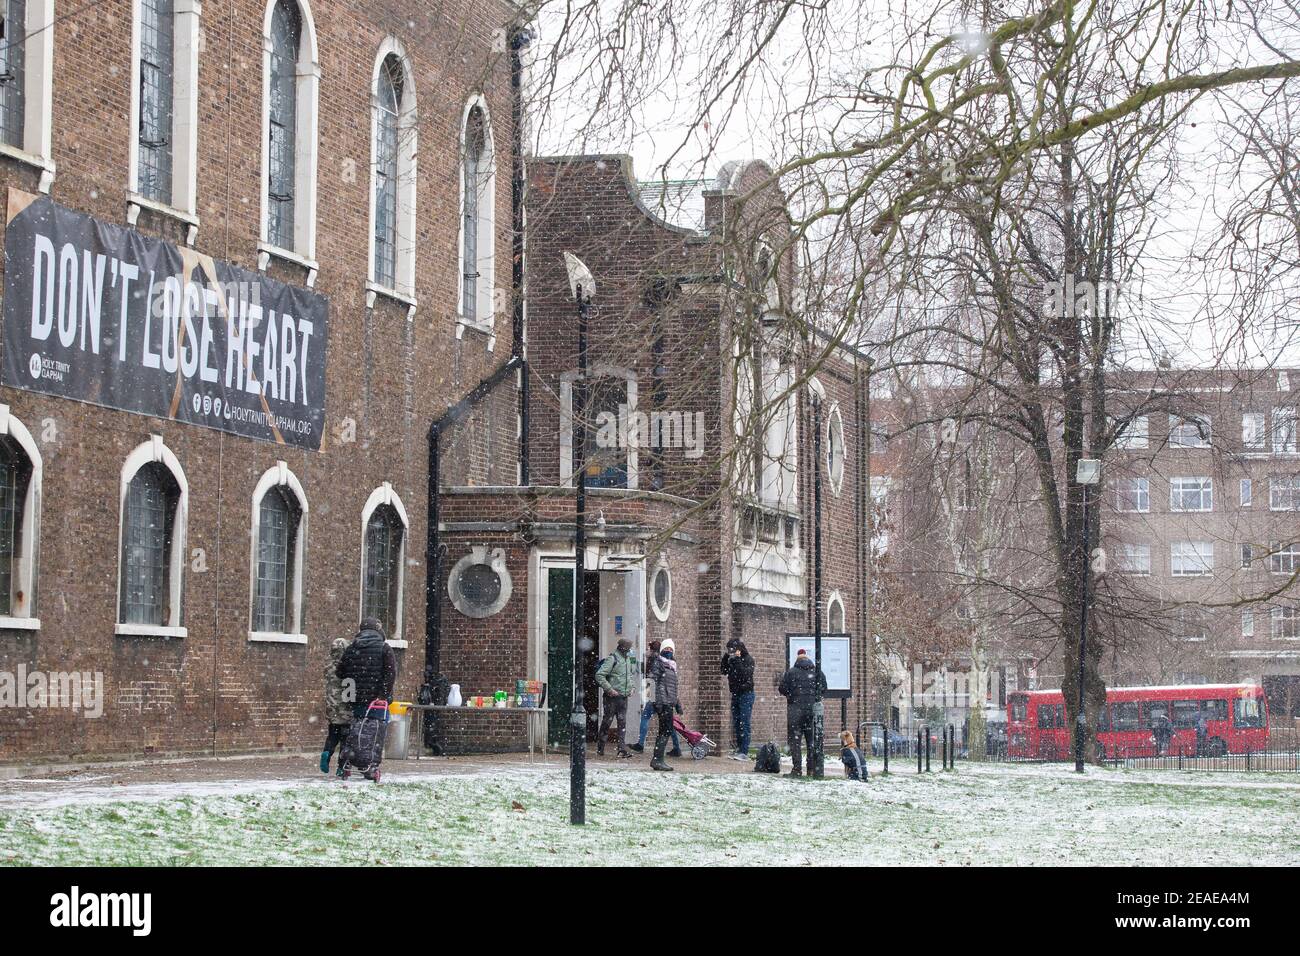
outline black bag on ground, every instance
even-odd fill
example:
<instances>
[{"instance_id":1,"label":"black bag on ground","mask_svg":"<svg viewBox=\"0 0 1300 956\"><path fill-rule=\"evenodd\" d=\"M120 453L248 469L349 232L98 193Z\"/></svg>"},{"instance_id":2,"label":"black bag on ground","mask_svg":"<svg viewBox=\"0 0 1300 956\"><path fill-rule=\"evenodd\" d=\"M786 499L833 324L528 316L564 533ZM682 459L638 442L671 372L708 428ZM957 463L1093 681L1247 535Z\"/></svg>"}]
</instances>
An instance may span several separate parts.
<instances>
[{"instance_id":1,"label":"black bag on ground","mask_svg":"<svg viewBox=\"0 0 1300 956\"><path fill-rule=\"evenodd\" d=\"M351 725L342 752L342 767L354 767L368 774L373 773L381 763L386 734L387 720L387 702L376 700L371 703L364 717L354 720Z\"/></svg>"},{"instance_id":2,"label":"black bag on ground","mask_svg":"<svg viewBox=\"0 0 1300 956\"><path fill-rule=\"evenodd\" d=\"M780 773L780 754L774 742L768 742L758 748L754 771L764 773Z\"/></svg>"}]
</instances>

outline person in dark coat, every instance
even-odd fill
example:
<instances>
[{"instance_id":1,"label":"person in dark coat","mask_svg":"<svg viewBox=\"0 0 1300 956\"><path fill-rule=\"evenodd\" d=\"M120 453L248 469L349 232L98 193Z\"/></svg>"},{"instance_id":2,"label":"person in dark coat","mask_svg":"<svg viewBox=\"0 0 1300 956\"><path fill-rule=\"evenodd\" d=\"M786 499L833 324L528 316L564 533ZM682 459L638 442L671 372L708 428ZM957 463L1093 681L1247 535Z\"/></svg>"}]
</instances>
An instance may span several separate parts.
<instances>
[{"instance_id":1,"label":"person in dark coat","mask_svg":"<svg viewBox=\"0 0 1300 956\"><path fill-rule=\"evenodd\" d=\"M841 745L841 758L846 778L866 782L868 778L868 768L862 751L857 747L854 736L850 731L845 730L840 733Z\"/></svg>"},{"instance_id":2,"label":"person in dark coat","mask_svg":"<svg viewBox=\"0 0 1300 956\"><path fill-rule=\"evenodd\" d=\"M780 694L787 698L787 727L788 741L793 763L789 776L803 776L802 765L801 742L806 742L810 773L812 768L815 727L815 709L827 687L825 676L808 656L806 650L800 648L795 663L782 678L778 688Z\"/></svg>"},{"instance_id":3,"label":"person in dark coat","mask_svg":"<svg viewBox=\"0 0 1300 956\"><path fill-rule=\"evenodd\" d=\"M646 699L640 719L638 743L629 744L629 749L638 753L643 753L651 719L656 715L655 692L654 682L649 676L653 663L661 648L661 641L653 640L648 643L647 657L644 667L648 687L644 693ZM669 755L675 757L681 756L680 741L674 728L672 735L673 748Z\"/></svg>"},{"instance_id":4,"label":"person in dark coat","mask_svg":"<svg viewBox=\"0 0 1300 956\"><path fill-rule=\"evenodd\" d=\"M668 771L674 769L664 761L667 744L673 732L673 712L682 713L678 692L678 672L672 647L663 646L651 666L649 676L655 683L655 700L658 729L651 766L653 770Z\"/></svg>"},{"instance_id":5,"label":"person in dark coat","mask_svg":"<svg viewBox=\"0 0 1300 956\"><path fill-rule=\"evenodd\" d=\"M1196 757L1204 756L1206 752L1208 736L1208 723L1203 713L1198 713L1195 723L1196 747Z\"/></svg>"},{"instance_id":6,"label":"person in dark coat","mask_svg":"<svg viewBox=\"0 0 1300 956\"><path fill-rule=\"evenodd\" d=\"M731 755L734 759L747 760L749 754L752 711L755 693L754 676L755 662L742 641L736 637L727 643L727 651L721 659L721 673L727 677L731 698L731 712L736 748Z\"/></svg>"},{"instance_id":7,"label":"person in dark coat","mask_svg":"<svg viewBox=\"0 0 1300 956\"><path fill-rule=\"evenodd\" d=\"M1152 725L1152 733L1155 740L1157 756L1167 755L1170 743L1174 733L1173 727L1168 715L1162 712L1157 714Z\"/></svg>"},{"instance_id":8,"label":"person in dark coat","mask_svg":"<svg viewBox=\"0 0 1300 956\"><path fill-rule=\"evenodd\" d=\"M345 682L352 681L351 686L354 718L363 718L372 700L380 699L391 702L397 673L397 663L395 653L385 639L382 626L377 619L368 618L362 621L357 636L343 654L336 668L337 676Z\"/></svg>"}]
</instances>

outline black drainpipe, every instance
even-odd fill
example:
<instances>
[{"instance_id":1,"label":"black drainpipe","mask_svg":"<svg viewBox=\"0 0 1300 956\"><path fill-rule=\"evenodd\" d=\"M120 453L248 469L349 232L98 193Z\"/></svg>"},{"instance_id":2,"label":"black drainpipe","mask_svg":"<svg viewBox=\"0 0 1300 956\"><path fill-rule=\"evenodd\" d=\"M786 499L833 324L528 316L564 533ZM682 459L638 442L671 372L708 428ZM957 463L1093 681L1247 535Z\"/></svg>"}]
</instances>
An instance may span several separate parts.
<instances>
[{"instance_id":1,"label":"black drainpipe","mask_svg":"<svg viewBox=\"0 0 1300 956\"><path fill-rule=\"evenodd\" d=\"M516 25L510 36L510 72L512 123L512 265L513 326L512 355L521 359L519 402L520 433L519 440L519 459L520 485L530 485L529 430L529 374L525 344L525 172L523 154L522 50L533 40L532 30Z\"/></svg>"}]
</instances>

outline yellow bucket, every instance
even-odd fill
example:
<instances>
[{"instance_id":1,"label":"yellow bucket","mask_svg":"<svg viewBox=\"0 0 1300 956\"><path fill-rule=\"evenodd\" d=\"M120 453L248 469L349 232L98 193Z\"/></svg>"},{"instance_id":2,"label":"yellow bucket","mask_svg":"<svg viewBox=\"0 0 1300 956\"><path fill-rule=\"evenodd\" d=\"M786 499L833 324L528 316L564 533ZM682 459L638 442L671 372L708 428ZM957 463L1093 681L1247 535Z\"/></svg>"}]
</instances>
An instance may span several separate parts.
<instances>
[{"instance_id":1,"label":"yellow bucket","mask_svg":"<svg viewBox=\"0 0 1300 956\"><path fill-rule=\"evenodd\" d=\"M405 715L411 706L411 702L395 701L390 704L389 709L390 714L394 716L400 716Z\"/></svg>"}]
</instances>

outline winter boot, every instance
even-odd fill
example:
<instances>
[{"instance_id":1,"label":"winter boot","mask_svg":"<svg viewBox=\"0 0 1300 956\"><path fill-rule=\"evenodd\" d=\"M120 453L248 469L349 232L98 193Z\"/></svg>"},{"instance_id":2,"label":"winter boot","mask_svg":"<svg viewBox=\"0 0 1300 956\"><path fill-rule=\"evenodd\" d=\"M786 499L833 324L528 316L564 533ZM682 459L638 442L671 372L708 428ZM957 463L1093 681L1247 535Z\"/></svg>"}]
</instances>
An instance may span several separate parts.
<instances>
[{"instance_id":1,"label":"winter boot","mask_svg":"<svg viewBox=\"0 0 1300 956\"><path fill-rule=\"evenodd\" d=\"M320 771L324 774L328 774L331 757L331 753L328 751L322 751L320 758Z\"/></svg>"},{"instance_id":2,"label":"winter boot","mask_svg":"<svg viewBox=\"0 0 1300 956\"><path fill-rule=\"evenodd\" d=\"M639 743L630 744L629 749L638 753L644 753L644 747L643 743L637 742Z\"/></svg>"},{"instance_id":3,"label":"winter boot","mask_svg":"<svg viewBox=\"0 0 1300 956\"><path fill-rule=\"evenodd\" d=\"M654 752L650 766L653 770L664 771L671 771L673 768L666 764L664 760L664 754L668 741L667 735L660 735L656 740Z\"/></svg>"}]
</instances>

